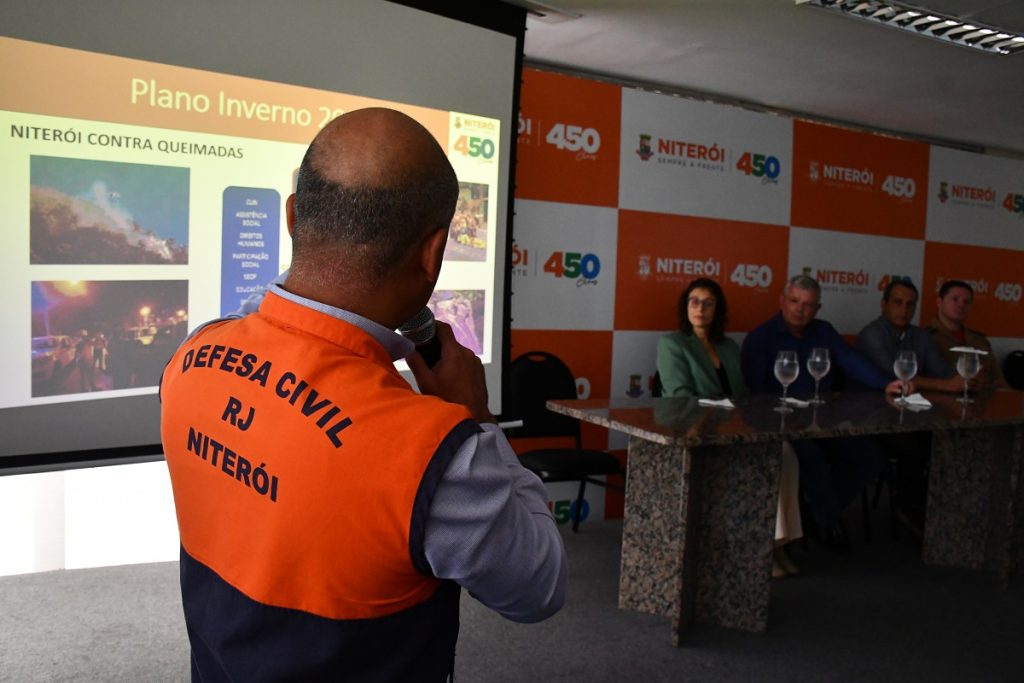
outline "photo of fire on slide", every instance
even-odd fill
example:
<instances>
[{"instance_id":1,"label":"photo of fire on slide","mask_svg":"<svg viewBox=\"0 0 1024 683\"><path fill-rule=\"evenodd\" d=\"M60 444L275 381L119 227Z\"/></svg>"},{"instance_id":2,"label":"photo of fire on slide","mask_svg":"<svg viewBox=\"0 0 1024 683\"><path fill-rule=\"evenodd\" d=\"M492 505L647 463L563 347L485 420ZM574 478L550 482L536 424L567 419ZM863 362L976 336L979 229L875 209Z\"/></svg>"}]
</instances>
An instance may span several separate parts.
<instances>
[{"instance_id":1,"label":"photo of fire on slide","mask_svg":"<svg viewBox=\"0 0 1024 683\"><path fill-rule=\"evenodd\" d=\"M445 259L453 261L485 261L488 235L487 217L488 213L488 185L480 183L459 182L459 197L449 231L445 254Z\"/></svg>"},{"instance_id":2,"label":"photo of fire on slide","mask_svg":"<svg viewBox=\"0 0 1024 683\"><path fill-rule=\"evenodd\" d=\"M31 156L30 263L35 264L186 264L188 259L189 169L185 168L40 156Z\"/></svg>"},{"instance_id":3,"label":"photo of fire on slide","mask_svg":"<svg viewBox=\"0 0 1024 683\"><path fill-rule=\"evenodd\" d=\"M435 290L428 304L435 318L450 325L458 342L478 354L483 353L483 343L485 290Z\"/></svg>"},{"instance_id":4,"label":"photo of fire on slide","mask_svg":"<svg viewBox=\"0 0 1024 683\"><path fill-rule=\"evenodd\" d=\"M32 283L32 328L31 351L33 397L72 394L157 386L165 364L186 336L187 320L188 281L183 280L166 281L36 281Z\"/></svg>"}]
</instances>

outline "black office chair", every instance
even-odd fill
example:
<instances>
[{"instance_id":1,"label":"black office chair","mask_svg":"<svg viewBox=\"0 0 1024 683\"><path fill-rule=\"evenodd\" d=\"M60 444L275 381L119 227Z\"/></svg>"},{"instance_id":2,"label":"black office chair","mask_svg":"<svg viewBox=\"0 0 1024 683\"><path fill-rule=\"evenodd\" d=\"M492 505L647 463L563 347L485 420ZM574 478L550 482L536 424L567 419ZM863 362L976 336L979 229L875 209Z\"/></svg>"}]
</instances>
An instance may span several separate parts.
<instances>
[{"instance_id":1,"label":"black office chair","mask_svg":"<svg viewBox=\"0 0 1024 683\"><path fill-rule=\"evenodd\" d=\"M1005 357L1003 364L1003 374L1008 384L1015 390L1024 390L1024 351L1020 350L1014 350Z\"/></svg>"},{"instance_id":2,"label":"black office chair","mask_svg":"<svg viewBox=\"0 0 1024 683\"><path fill-rule=\"evenodd\" d=\"M654 374L651 388L652 398L658 398L662 397L663 393L663 387L660 376L660 372L656 370Z\"/></svg>"},{"instance_id":3,"label":"black office chair","mask_svg":"<svg viewBox=\"0 0 1024 683\"><path fill-rule=\"evenodd\" d=\"M502 420L522 420L524 426L508 430L509 438L573 437L575 448L543 448L526 451L519 456L522 465L536 474L545 482L580 481L573 516L573 532L578 531L586 484L590 483L620 491L622 487L595 478L610 475L625 475L617 459L605 451L585 449L581 447L580 422L576 419L554 413L545 407L546 400L577 399L576 380L567 366L557 356L541 351L531 351L520 356L510 365L503 391Z\"/></svg>"}]
</instances>

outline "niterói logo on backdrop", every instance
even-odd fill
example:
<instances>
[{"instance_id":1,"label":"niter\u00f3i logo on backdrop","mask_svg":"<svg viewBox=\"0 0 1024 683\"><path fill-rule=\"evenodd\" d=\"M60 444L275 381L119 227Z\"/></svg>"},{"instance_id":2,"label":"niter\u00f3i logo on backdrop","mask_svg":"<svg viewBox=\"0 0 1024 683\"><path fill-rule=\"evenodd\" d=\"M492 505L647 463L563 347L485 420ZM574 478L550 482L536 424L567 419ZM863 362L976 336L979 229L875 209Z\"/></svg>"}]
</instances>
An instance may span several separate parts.
<instances>
[{"instance_id":1,"label":"niter\u00f3i logo on backdrop","mask_svg":"<svg viewBox=\"0 0 1024 683\"><path fill-rule=\"evenodd\" d=\"M982 187L960 183L951 183L947 181L941 181L938 197L941 203L957 206L988 210L996 208L998 195L996 190L991 187Z\"/></svg>"},{"instance_id":2,"label":"niter\u00f3i logo on backdrop","mask_svg":"<svg viewBox=\"0 0 1024 683\"><path fill-rule=\"evenodd\" d=\"M729 170L727 162L728 150L716 143L709 144L687 140L669 139L659 137L657 141L656 158L657 163L704 171L725 173Z\"/></svg>"},{"instance_id":3,"label":"niter\u00f3i logo on backdrop","mask_svg":"<svg viewBox=\"0 0 1024 683\"><path fill-rule=\"evenodd\" d=\"M874 191L874 172L870 169L862 169L852 168L816 161L809 161L808 172L808 178L813 183L821 182L824 186L846 189L851 189L859 191Z\"/></svg>"},{"instance_id":4,"label":"niter\u00f3i logo on backdrop","mask_svg":"<svg viewBox=\"0 0 1024 683\"><path fill-rule=\"evenodd\" d=\"M727 164L728 150L715 143L709 145L704 143L672 139L658 138L655 146L651 144L655 137L647 133L640 133L639 144L635 152L645 162L654 158L658 164L666 164L706 171L725 172L729 170ZM740 170L744 170L745 166L739 165ZM747 165L751 164L748 154ZM777 160L774 165L779 166Z\"/></svg>"},{"instance_id":5,"label":"niter\u00f3i logo on backdrop","mask_svg":"<svg viewBox=\"0 0 1024 683\"><path fill-rule=\"evenodd\" d=\"M682 258L671 256L652 256L644 254L638 257L637 277L644 282L648 281L652 275L655 282L663 283L669 282L685 284L698 277L704 277L717 278L721 276L722 268L721 262L713 257L709 257L705 259Z\"/></svg>"},{"instance_id":6,"label":"niter\u00f3i logo on backdrop","mask_svg":"<svg viewBox=\"0 0 1024 683\"><path fill-rule=\"evenodd\" d=\"M715 173L729 173L735 171L762 184L778 184L783 169L781 160L773 154L747 150L742 148L733 155L737 159L731 168L729 160L731 153L729 149L716 143L699 142L659 137L653 145L654 136L643 132L639 136L639 144L635 152L645 162L653 158L659 164L676 166L682 168Z\"/></svg>"},{"instance_id":7,"label":"niter\u00f3i logo on backdrop","mask_svg":"<svg viewBox=\"0 0 1024 683\"><path fill-rule=\"evenodd\" d=\"M803 266L802 273L817 280L822 290L831 293L843 293L868 294L873 277L871 273L863 269L855 270L846 270Z\"/></svg>"},{"instance_id":8,"label":"niter\u00f3i logo on backdrop","mask_svg":"<svg viewBox=\"0 0 1024 683\"><path fill-rule=\"evenodd\" d=\"M639 146L636 152L642 161L647 161L653 156L654 152L651 146L651 135L647 134L640 134L639 139Z\"/></svg>"},{"instance_id":9,"label":"niter\u00f3i logo on backdrop","mask_svg":"<svg viewBox=\"0 0 1024 683\"><path fill-rule=\"evenodd\" d=\"M638 266L637 275L641 281L647 281L651 274L651 257L648 255L640 255L638 258Z\"/></svg>"},{"instance_id":10,"label":"niter\u00f3i logo on backdrop","mask_svg":"<svg viewBox=\"0 0 1024 683\"><path fill-rule=\"evenodd\" d=\"M808 178L813 183L821 182L826 187L863 192L874 192L876 188L876 176L872 168L856 168L815 161L809 161ZM914 178L889 174L885 176L877 187L885 194L903 203L910 203L916 195L917 186Z\"/></svg>"},{"instance_id":11,"label":"niter\u00f3i logo on backdrop","mask_svg":"<svg viewBox=\"0 0 1024 683\"><path fill-rule=\"evenodd\" d=\"M526 277L537 274L535 266L531 264L531 249L522 247L515 240L512 246L511 255L511 275L514 277Z\"/></svg>"},{"instance_id":12,"label":"niter\u00f3i logo on backdrop","mask_svg":"<svg viewBox=\"0 0 1024 683\"><path fill-rule=\"evenodd\" d=\"M654 375L645 375L633 373L629 375L629 380L625 395L631 398L638 398L647 395L652 395L652 391L654 384Z\"/></svg>"},{"instance_id":13,"label":"niter\u00f3i logo on backdrop","mask_svg":"<svg viewBox=\"0 0 1024 683\"><path fill-rule=\"evenodd\" d=\"M1012 214L1017 214L1024 219L1024 194L1007 192L999 203L1000 192L991 186L982 187L968 184L959 184L942 181L938 197L941 202L948 205L984 210L994 210L1001 207Z\"/></svg>"}]
</instances>

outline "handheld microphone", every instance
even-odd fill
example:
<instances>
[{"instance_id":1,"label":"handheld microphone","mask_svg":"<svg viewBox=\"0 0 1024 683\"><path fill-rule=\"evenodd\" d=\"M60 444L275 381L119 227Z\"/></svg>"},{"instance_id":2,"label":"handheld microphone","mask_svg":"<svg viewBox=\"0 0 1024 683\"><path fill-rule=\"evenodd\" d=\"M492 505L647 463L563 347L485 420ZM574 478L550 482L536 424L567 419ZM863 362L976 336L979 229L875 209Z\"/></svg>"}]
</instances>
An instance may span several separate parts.
<instances>
[{"instance_id":1,"label":"handheld microphone","mask_svg":"<svg viewBox=\"0 0 1024 683\"><path fill-rule=\"evenodd\" d=\"M424 307L421 311L401 326L398 331L401 335L414 343L417 351L425 361L428 367L433 367L440 360L441 352L441 345L436 336L435 318L429 307Z\"/></svg>"}]
</instances>

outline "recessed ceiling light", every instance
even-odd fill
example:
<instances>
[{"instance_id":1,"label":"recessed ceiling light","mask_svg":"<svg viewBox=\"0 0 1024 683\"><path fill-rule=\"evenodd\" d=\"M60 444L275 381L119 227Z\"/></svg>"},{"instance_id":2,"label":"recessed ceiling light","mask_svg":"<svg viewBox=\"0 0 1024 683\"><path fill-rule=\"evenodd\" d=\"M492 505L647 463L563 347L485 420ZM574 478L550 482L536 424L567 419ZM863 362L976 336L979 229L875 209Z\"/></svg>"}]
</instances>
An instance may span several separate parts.
<instances>
[{"instance_id":1,"label":"recessed ceiling light","mask_svg":"<svg viewBox=\"0 0 1024 683\"><path fill-rule=\"evenodd\" d=\"M804 4L841 13L846 16L868 21L948 43L994 54L1010 55L1024 52L1024 37L997 27L978 26L919 6L909 6L902 3L877 0L795 0L796 4Z\"/></svg>"}]
</instances>

